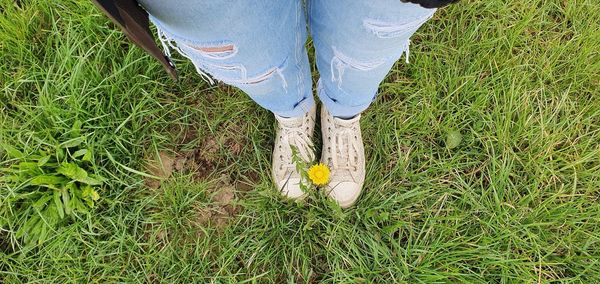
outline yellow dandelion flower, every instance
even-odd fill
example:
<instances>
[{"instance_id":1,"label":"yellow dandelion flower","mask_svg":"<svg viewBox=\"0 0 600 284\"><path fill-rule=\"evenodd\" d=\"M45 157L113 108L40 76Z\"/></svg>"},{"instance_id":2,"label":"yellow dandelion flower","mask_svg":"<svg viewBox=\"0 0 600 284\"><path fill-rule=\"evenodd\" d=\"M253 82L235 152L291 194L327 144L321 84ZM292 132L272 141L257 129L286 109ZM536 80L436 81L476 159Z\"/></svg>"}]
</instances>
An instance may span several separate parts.
<instances>
[{"instance_id":1,"label":"yellow dandelion flower","mask_svg":"<svg viewBox=\"0 0 600 284\"><path fill-rule=\"evenodd\" d=\"M329 168L321 162L310 167L308 171L308 175L313 184L317 186L321 186L326 184L329 182L330 172Z\"/></svg>"}]
</instances>

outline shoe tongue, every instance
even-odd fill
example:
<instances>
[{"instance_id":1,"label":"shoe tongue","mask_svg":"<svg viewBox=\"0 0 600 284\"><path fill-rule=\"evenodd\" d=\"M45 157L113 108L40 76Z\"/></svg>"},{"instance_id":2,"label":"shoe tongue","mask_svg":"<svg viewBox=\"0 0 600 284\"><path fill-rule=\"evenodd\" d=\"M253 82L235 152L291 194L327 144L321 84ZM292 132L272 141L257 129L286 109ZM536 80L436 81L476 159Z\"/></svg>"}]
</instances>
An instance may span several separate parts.
<instances>
[{"instance_id":1,"label":"shoe tongue","mask_svg":"<svg viewBox=\"0 0 600 284\"><path fill-rule=\"evenodd\" d=\"M334 120L336 124L344 126L350 126L356 123L360 120L360 115L356 115L355 117L348 119L346 119L334 117Z\"/></svg>"},{"instance_id":2,"label":"shoe tongue","mask_svg":"<svg viewBox=\"0 0 600 284\"><path fill-rule=\"evenodd\" d=\"M277 119L282 126L290 128L291 127L301 127L302 125L303 121L302 117L289 117L291 118L276 116Z\"/></svg>"},{"instance_id":3,"label":"shoe tongue","mask_svg":"<svg viewBox=\"0 0 600 284\"><path fill-rule=\"evenodd\" d=\"M297 120L299 121L290 121L282 123L283 126L289 128L295 128L302 127L302 120Z\"/></svg>"}]
</instances>

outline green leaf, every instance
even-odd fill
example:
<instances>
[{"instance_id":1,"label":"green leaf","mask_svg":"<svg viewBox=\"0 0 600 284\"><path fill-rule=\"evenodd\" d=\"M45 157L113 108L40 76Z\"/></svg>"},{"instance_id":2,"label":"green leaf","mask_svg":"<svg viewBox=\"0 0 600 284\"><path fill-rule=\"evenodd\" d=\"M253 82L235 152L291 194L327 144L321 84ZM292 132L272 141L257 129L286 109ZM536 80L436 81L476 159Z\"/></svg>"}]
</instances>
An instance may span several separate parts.
<instances>
[{"instance_id":1,"label":"green leaf","mask_svg":"<svg viewBox=\"0 0 600 284\"><path fill-rule=\"evenodd\" d=\"M21 179L18 175L12 174L10 175L0 175L0 182L15 183L20 183Z\"/></svg>"},{"instance_id":2,"label":"green leaf","mask_svg":"<svg viewBox=\"0 0 600 284\"><path fill-rule=\"evenodd\" d=\"M21 162L18 164L18 168L23 171L37 170L37 163L33 162Z\"/></svg>"},{"instance_id":3,"label":"green leaf","mask_svg":"<svg viewBox=\"0 0 600 284\"><path fill-rule=\"evenodd\" d=\"M99 198L99 194L90 186L88 185L84 187L82 191L82 196L83 198L86 202L89 207L92 208L94 207L94 201L97 201Z\"/></svg>"},{"instance_id":4,"label":"green leaf","mask_svg":"<svg viewBox=\"0 0 600 284\"><path fill-rule=\"evenodd\" d=\"M54 190L53 195L54 202L56 206L58 213L61 219L64 218L64 211L63 204L61 200L61 191L59 190Z\"/></svg>"},{"instance_id":5,"label":"green leaf","mask_svg":"<svg viewBox=\"0 0 600 284\"><path fill-rule=\"evenodd\" d=\"M65 212L67 215L71 215L72 211L71 201L70 194L68 189L71 187L76 187L75 185L71 183L61 189L61 194L63 205L64 203L64 208Z\"/></svg>"},{"instance_id":6,"label":"green leaf","mask_svg":"<svg viewBox=\"0 0 600 284\"><path fill-rule=\"evenodd\" d=\"M462 140L462 136L460 132L455 130L454 130L447 132L446 143L445 141L446 146L448 149L452 149L458 147L460 144Z\"/></svg>"},{"instance_id":7,"label":"green leaf","mask_svg":"<svg viewBox=\"0 0 600 284\"><path fill-rule=\"evenodd\" d=\"M86 184L93 185L101 185L104 179L98 176L90 175L83 169L76 164L72 162L68 163L62 163L60 167L58 168L57 172L63 175L72 179Z\"/></svg>"},{"instance_id":8,"label":"green leaf","mask_svg":"<svg viewBox=\"0 0 600 284\"><path fill-rule=\"evenodd\" d=\"M28 219L17 231L15 237L20 238L24 237L38 226L40 219L39 215L35 214Z\"/></svg>"},{"instance_id":9,"label":"green leaf","mask_svg":"<svg viewBox=\"0 0 600 284\"><path fill-rule=\"evenodd\" d=\"M381 222L389 220L389 217L390 213L388 212L382 212L378 214L377 219L376 217L377 222Z\"/></svg>"},{"instance_id":10,"label":"green leaf","mask_svg":"<svg viewBox=\"0 0 600 284\"><path fill-rule=\"evenodd\" d=\"M76 120L74 123L70 132L70 136L74 138L80 136L82 123L80 120Z\"/></svg>"},{"instance_id":11,"label":"green leaf","mask_svg":"<svg viewBox=\"0 0 600 284\"><path fill-rule=\"evenodd\" d=\"M66 182L66 179L62 177L58 176L50 175L39 175L41 176L37 176L30 181L30 184L35 185L58 185Z\"/></svg>"},{"instance_id":12,"label":"green leaf","mask_svg":"<svg viewBox=\"0 0 600 284\"><path fill-rule=\"evenodd\" d=\"M57 172L76 181L85 182L89 179L87 172L76 164L72 162L67 163L63 162L57 170Z\"/></svg>"},{"instance_id":13,"label":"green leaf","mask_svg":"<svg viewBox=\"0 0 600 284\"><path fill-rule=\"evenodd\" d=\"M64 142L59 145L59 147L63 148L67 148L79 146L80 144L84 142L86 137L84 136L79 136L81 137L77 137Z\"/></svg>"},{"instance_id":14,"label":"green leaf","mask_svg":"<svg viewBox=\"0 0 600 284\"><path fill-rule=\"evenodd\" d=\"M52 196L50 195L44 195L44 196L38 199L32 206L34 208L38 210L40 210L44 207L45 207L47 202L52 199Z\"/></svg>"},{"instance_id":15,"label":"green leaf","mask_svg":"<svg viewBox=\"0 0 600 284\"><path fill-rule=\"evenodd\" d=\"M10 158L22 158L25 156L22 152L11 146L7 144L2 143L0 145L4 150Z\"/></svg>"},{"instance_id":16,"label":"green leaf","mask_svg":"<svg viewBox=\"0 0 600 284\"><path fill-rule=\"evenodd\" d=\"M38 167L41 167L47 163L51 157L50 155L46 155L44 156L38 160L38 164L37 162Z\"/></svg>"},{"instance_id":17,"label":"green leaf","mask_svg":"<svg viewBox=\"0 0 600 284\"><path fill-rule=\"evenodd\" d=\"M107 179L101 176L93 174L90 174L89 177L97 181L99 183L97 184L90 184L93 185L101 185L101 184L106 182Z\"/></svg>"},{"instance_id":18,"label":"green leaf","mask_svg":"<svg viewBox=\"0 0 600 284\"><path fill-rule=\"evenodd\" d=\"M403 222L397 222L397 223L387 226L384 227L383 230L386 234L391 234L403 228L403 227L407 225Z\"/></svg>"},{"instance_id":19,"label":"green leaf","mask_svg":"<svg viewBox=\"0 0 600 284\"><path fill-rule=\"evenodd\" d=\"M65 152L64 149L59 146L57 147L56 148L56 153L57 161L59 162L63 160L65 156Z\"/></svg>"},{"instance_id":20,"label":"green leaf","mask_svg":"<svg viewBox=\"0 0 600 284\"><path fill-rule=\"evenodd\" d=\"M92 149L88 150L85 154L82 159L82 161L86 161L91 162L92 160L92 150L90 150Z\"/></svg>"},{"instance_id":21,"label":"green leaf","mask_svg":"<svg viewBox=\"0 0 600 284\"><path fill-rule=\"evenodd\" d=\"M89 212L87 208L82 202L80 199L74 198L70 200L72 201L71 205L73 209L78 211L79 212L87 213Z\"/></svg>"},{"instance_id":22,"label":"green leaf","mask_svg":"<svg viewBox=\"0 0 600 284\"><path fill-rule=\"evenodd\" d=\"M75 158L80 157L78 156L82 156L86 154L87 154L88 150L86 149L80 149L73 153L72 157Z\"/></svg>"},{"instance_id":23,"label":"green leaf","mask_svg":"<svg viewBox=\"0 0 600 284\"><path fill-rule=\"evenodd\" d=\"M71 163L63 162L57 170L58 173L62 174L67 177L74 179L76 179L74 177L82 174L78 172L80 168L76 165L77 164ZM85 176L87 176L87 173L85 173Z\"/></svg>"},{"instance_id":24,"label":"green leaf","mask_svg":"<svg viewBox=\"0 0 600 284\"><path fill-rule=\"evenodd\" d=\"M82 180L79 180L79 181L88 185L101 185L102 183L102 181L96 179L91 177L88 177Z\"/></svg>"},{"instance_id":25,"label":"green leaf","mask_svg":"<svg viewBox=\"0 0 600 284\"><path fill-rule=\"evenodd\" d=\"M41 222L39 233L37 235L37 244L40 245L45 241L48 231L48 227L45 223Z\"/></svg>"},{"instance_id":26,"label":"green leaf","mask_svg":"<svg viewBox=\"0 0 600 284\"><path fill-rule=\"evenodd\" d=\"M111 152L106 151L107 157L108 157L110 161L123 168L126 170L139 175L150 178L155 179L161 180L162 178L157 176L148 174L134 169L124 165L118 162L114 159L110 153Z\"/></svg>"}]
</instances>

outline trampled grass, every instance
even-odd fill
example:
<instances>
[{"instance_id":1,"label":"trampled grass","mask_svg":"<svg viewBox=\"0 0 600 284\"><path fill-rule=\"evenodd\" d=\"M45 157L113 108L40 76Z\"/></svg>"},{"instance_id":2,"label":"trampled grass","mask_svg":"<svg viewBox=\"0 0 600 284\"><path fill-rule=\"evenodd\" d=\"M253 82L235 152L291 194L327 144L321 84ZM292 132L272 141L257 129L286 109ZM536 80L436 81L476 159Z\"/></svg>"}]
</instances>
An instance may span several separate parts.
<instances>
[{"instance_id":1,"label":"trampled grass","mask_svg":"<svg viewBox=\"0 0 600 284\"><path fill-rule=\"evenodd\" d=\"M114 283L293 282L438 283L600 283L600 6L595 0L466 1L441 11L414 36L409 65L399 62L381 87L381 94L362 119L368 161L365 193L353 209L341 210L316 193L304 204L287 203L273 188L269 174L274 119L235 88L207 85L195 73L192 65L178 57L181 80L173 83L150 57L129 43L89 1L0 0L0 142L32 153L70 130L75 121L83 121L82 132L94 150L93 170L107 179L93 214L69 218L40 245L24 243L15 237L17 218L0 208L0 283ZM157 155L170 170L148 170L144 161ZM0 185L0 205L17 190ZM0 168L16 162L0 150ZM160 186L145 174L169 176Z\"/></svg>"}]
</instances>

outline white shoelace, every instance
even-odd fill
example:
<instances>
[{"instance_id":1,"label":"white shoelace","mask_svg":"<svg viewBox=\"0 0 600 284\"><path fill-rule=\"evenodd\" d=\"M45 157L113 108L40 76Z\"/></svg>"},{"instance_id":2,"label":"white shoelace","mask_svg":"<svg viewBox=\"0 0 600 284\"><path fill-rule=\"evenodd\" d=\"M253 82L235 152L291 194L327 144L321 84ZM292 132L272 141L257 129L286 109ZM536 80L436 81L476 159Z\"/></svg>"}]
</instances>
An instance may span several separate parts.
<instances>
[{"instance_id":1,"label":"white shoelace","mask_svg":"<svg viewBox=\"0 0 600 284\"><path fill-rule=\"evenodd\" d=\"M283 153L278 157L282 160L282 165L281 169L285 168L290 169L295 169L296 165L292 161L292 146L295 146L298 150L299 157L308 163L312 160L313 144L310 138L306 134L306 130L301 127L287 127L282 125L280 134L281 138L281 147L288 147L287 151L282 151ZM284 153L289 153L289 155L283 154Z\"/></svg>"},{"instance_id":2,"label":"white shoelace","mask_svg":"<svg viewBox=\"0 0 600 284\"><path fill-rule=\"evenodd\" d=\"M332 168L338 170L343 170L351 175L351 172L357 171L358 167L358 163L357 154L359 150L357 143L359 143L358 138L355 133L357 131L353 125L349 127L337 128L332 131L332 141L330 141L330 148L331 153L330 160Z\"/></svg>"}]
</instances>

